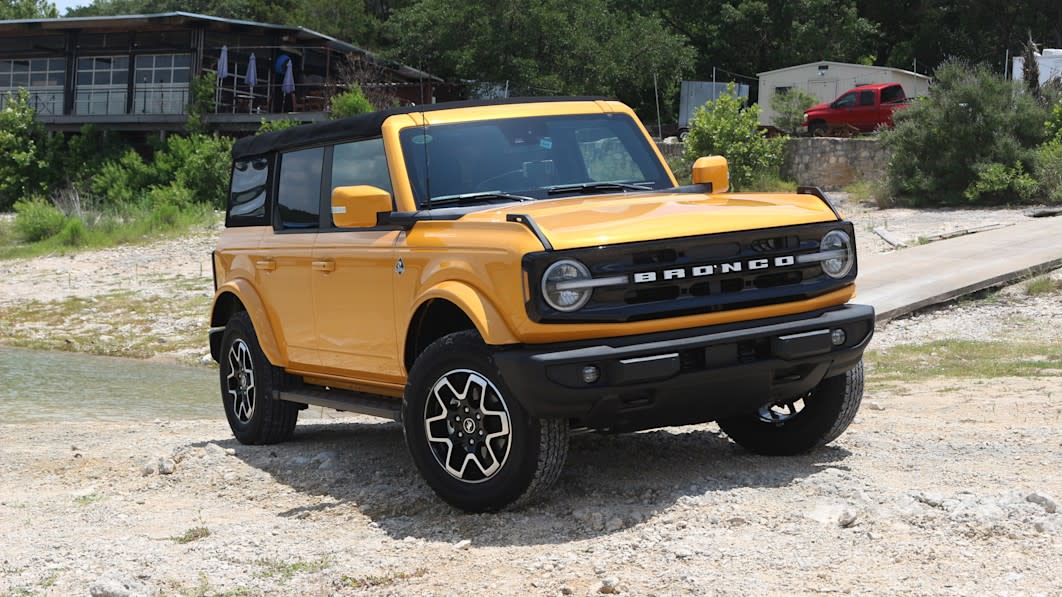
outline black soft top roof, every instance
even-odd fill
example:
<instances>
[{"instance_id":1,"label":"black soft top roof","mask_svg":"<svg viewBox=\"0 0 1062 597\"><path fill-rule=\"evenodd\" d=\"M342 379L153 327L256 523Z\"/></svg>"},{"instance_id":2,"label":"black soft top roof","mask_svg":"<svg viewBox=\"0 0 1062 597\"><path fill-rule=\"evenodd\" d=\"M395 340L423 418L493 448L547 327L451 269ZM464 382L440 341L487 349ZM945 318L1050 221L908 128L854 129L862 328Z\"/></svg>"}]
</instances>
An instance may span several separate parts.
<instances>
[{"instance_id":1,"label":"black soft top roof","mask_svg":"<svg viewBox=\"0 0 1062 597\"><path fill-rule=\"evenodd\" d=\"M515 104L567 101L593 101L609 99L604 97L540 97L536 98L515 98L450 102L400 107L336 120L293 127L288 129L240 138L233 146L232 153L233 159L238 160L280 151L339 141L380 136L382 124L388 117L399 114L418 113L459 108Z\"/></svg>"}]
</instances>

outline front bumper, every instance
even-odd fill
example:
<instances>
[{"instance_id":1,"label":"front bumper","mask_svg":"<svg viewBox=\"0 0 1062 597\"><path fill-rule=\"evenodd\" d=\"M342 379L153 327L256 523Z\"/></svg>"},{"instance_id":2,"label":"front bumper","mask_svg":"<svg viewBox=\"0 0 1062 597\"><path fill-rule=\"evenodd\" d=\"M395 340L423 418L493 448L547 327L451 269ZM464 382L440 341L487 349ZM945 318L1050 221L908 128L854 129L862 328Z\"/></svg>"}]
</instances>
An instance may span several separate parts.
<instances>
[{"instance_id":1,"label":"front bumper","mask_svg":"<svg viewBox=\"0 0 1062 597\"><path fill-rule=\"evenodd\" d=\"M545 345L524 345L498 348L493 357L508 386L523 405L533 416L570 418L585 426L622 431L704 422L755 410L762 405L807 393L823 379L843 373L857 365L874 331L874 309L864 305L845 305L838 308L792 316L652 334ZM583 380L583 369L596 366L600 377L590 384ZM844 330L845 341L835 346L833 330Z\"/></svg>"}]
</instances>

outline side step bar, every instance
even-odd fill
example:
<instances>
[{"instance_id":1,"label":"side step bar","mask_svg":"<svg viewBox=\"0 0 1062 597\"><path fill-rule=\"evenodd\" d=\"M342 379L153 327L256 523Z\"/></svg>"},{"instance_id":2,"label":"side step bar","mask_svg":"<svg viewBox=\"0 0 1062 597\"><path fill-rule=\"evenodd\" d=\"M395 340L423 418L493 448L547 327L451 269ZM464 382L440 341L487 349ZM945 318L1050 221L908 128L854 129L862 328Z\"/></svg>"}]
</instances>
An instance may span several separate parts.
<instances>
[{"instance_id":1,"label":"side step bar","mask_svg":"<svg viewBox=\"0 0 1062 597\"><path fill-rule=\"evenodd\" d=\"M286 401L329 408L390 419L396 421L400 420L401 414L401 400L397 398L390 398L366 393L337 389L323 389L307 387L299 387L277 391L277 398Z\"/></svg>"}]
</instances>

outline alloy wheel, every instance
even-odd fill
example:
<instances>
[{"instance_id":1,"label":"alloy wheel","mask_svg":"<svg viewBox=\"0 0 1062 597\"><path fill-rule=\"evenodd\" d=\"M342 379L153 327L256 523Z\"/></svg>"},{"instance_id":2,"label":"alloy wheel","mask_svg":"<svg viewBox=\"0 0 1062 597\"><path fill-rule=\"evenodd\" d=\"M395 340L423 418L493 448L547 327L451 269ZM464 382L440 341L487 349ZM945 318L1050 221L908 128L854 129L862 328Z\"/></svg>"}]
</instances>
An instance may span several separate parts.
<instances>
[{"instance_id":1,"label":"alloy wheel","mask_svg":"<svg viewBox=\"0 0 1062 597\"><path fill-rule=\"evenodd\" d=\"M502 394L490 380L475 371L457 368L442 375L432 387L425 403L424 416L425 435L431 451L439 465L451 476L468 483L479 483L490 479L500 471L508 457L511 445L511 422L509 412Z\"/></svg>"},{"instance_id":2,"label":"alloy wheel","mask_svg":"<svg viewBox=\"0 0 1062 597\"><path fill-rule=\"evenodd\" d=\"M244 339L237 339L232 343L227 357L228 361L229 373L226 379L227 389L232 401L233 413L241 423L248 423L254 415L255 403L255 379L250 349Z\"/></svg>"}]
</instances>

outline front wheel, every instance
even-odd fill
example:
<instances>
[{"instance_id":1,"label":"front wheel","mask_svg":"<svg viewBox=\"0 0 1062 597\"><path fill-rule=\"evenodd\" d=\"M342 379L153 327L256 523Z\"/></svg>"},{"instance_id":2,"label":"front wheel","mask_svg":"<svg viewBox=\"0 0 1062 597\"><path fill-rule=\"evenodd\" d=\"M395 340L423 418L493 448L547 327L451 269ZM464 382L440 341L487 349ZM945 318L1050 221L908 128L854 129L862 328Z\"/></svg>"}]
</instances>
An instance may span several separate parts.
<instances>
[{"instance_id":1,"label":"front wheel","mask_svg":"<svg viewBox=\"0 0 1062 597\"><path fill-rule=\"evenodd\" d=\"M854 419L863 395L864 375L862 359L855 367L844 374L825 379L805 395L761 407L757 412L718 420L719 427L738 444L750 452L766 455L790 455L808 452L829 443L841 435Z\"/></svg>"},{"instance_id":2,"label":"front wheel","mask_svg":"<svg viewBox=\"0 0 1062 597\"><path fill-rule=\"evenodd\" d=\"M273 391L279 385L282 373L267 360L259 344L250 317L242 311L233 315L226 325L221 344L221 358L219 366L222 400L230 427L237 440L244 444L270 444L284 441L291 436L296 425L298 414L298 405L273 398Z\"/></svg>"},{"instance_id":3,"label":"front wheel","mask_svg":"<svg viewBox=\"0 0 1062 597\"><path fill-rule=\"evenodd\" d=\"M500 374L485 343L476 331L462 331L445 336L432 344L419 356L411 371L403 402L402 413L405 440L414 462L429 485L443 500L460 509L470 512L494 511L510 505L529 501L549 488L559 476L566 458L568 445L568 422L563 419L542 419L531 416L513 396Z\"/></svg>"}]
</instances>

